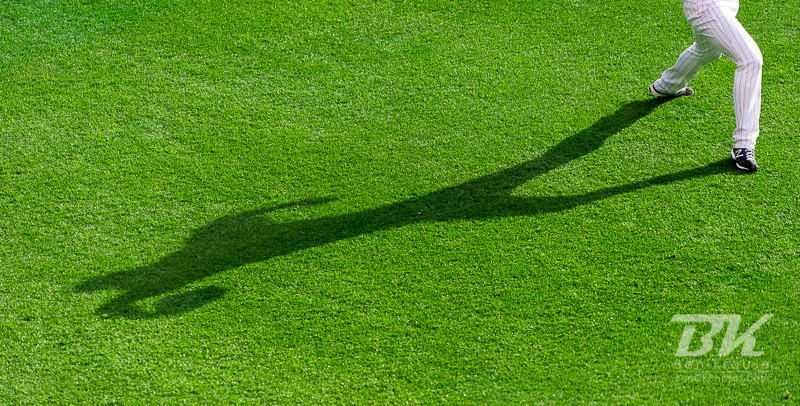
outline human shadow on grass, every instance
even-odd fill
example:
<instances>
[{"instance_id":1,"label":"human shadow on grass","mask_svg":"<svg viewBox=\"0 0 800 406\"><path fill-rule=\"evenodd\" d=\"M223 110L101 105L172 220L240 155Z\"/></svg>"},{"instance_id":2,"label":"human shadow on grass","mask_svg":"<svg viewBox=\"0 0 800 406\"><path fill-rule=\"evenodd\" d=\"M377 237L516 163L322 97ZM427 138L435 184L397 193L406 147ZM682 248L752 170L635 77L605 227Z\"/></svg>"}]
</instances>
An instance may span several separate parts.
<instances>
[{"instance_id":1,"label":"human shadow on grass","mask_svg":"<svg viewBox=\"0 0 800 406\"><path fill-rule=\"evenodd\" d=\"M538 157L503 170L425 195L358 212L312 219L281 222L270 221L268 213L293 206L323 204L331 199L311 199L234 214L217 219L194 231L182 249L146 266L95 277L78 284L76 290L85 292L111 289L121 292L97 309L98 314L112 317L145 318L189 312L224 295L224 290L216 287L205 287L178 293L187 286L214 274L245 265L354 237L422 222L440 222L534 215L567 210L614 196L693 178L731 172L733 168L727 159L704 166L571 196L523 197L509 194L519 185L597 150L609 138L647 115L669 99L653 99L627 103L612 114L602 118L591 126L565 139ZM151 309L145 310L143 304L158 298Z\"/></svg>"}]
</instances>

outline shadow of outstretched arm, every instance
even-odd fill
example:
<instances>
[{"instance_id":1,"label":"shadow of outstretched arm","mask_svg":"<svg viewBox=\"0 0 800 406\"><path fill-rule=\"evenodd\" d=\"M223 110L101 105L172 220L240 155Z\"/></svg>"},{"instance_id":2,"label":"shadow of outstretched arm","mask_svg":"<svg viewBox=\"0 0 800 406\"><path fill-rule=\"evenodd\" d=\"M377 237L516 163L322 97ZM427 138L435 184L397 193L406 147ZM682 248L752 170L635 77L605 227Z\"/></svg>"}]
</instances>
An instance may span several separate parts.
<instances>
[{"instance_id":1,"label":"shadow of outstretched arm","mask_svg":"<svg viewBox=\"0 0 800 406\"><path fill-rule=\"evenodd\" d=\"M178 314L193 310L224 295L224 290L213 287L197 288L187 292L181 292L185 287L216 273L346 239L421 222L435 222L517 216L532 216L541 213L563 211L618 195L698 177L731 172L731 166L724 160L706 166L573 196L561 197L521 197L509 195L512 190L527 181L595 151L610 137L648 114L666 100L657 99L628 103L609 116L603 118L590 127L564 140L539 157L504 170L426 195L363 211L313 219L274 223L268 215L274 211L296 205L325 204L325 199L303 201L226 216L213 221L195 231L183 248L150 265L91 278L75 287L79 291L118 290L119 294L96 310L99 314L113 317L144 318ZM144 302L158 298L158 302L145 310Z\"/></svg>"}]
</instances>

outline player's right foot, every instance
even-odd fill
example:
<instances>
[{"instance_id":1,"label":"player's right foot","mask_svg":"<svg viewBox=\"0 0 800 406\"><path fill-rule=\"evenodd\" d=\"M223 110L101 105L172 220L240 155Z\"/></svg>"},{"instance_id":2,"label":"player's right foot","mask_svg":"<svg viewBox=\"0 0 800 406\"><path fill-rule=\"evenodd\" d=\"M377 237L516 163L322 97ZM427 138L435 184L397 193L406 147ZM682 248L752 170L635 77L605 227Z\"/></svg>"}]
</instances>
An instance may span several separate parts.
<instances>
[{"instance_id":1,"label":"player's right foot","mask_svg":"<svg viewBox=\"0 0 800 406\"><path fill-rule=\"evenodd\" d=\"M759 170L759 167L755 160L754 149L734 148L731 153L731 155L738 169L749 172L754 172Z\"/></svg>"},{"instance_id":2,"label":"player's right foot","mask_svg":"<svg viewBox=\"0 0 800 406\"><path fill-rule=\"evenodd\" d=\"M673 97L690 96L694 95L694 90L689 87L685 87L681 89L677 92L672 94L668 93L664 93L657 90L654 85L650 85L649 90L652 95L656 97Z\"/></svg>"}]
</instances>

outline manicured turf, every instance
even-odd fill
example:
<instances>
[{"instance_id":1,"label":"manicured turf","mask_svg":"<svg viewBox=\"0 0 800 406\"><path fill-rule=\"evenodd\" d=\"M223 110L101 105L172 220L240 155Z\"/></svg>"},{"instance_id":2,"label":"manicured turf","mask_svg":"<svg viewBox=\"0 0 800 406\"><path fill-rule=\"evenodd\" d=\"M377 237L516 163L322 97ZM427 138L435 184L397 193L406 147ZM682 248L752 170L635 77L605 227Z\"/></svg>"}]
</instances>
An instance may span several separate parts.
<instances>
[{"instance_id":1,"label":"manicured turf","mask_svg":"<svg viewBox=\"0 0 800 406\"><path fill-rule=\"evenodd\" d=\"M763 171L747 176L734 169L729 157L734 119L730 94L735 66L725 59L710 64L693 83L697 96L654 101L645 90L692 40L678 2L668 0L584 2L114 0L110 1L19 0L0 4L0 265L0 404L28 405L315 404L721 404L800 404L800 324L798 318L800 221L797 148L800 123L797 4L775 0L743 1L739 17L765 54L762 135L756 152ZM723 334L716 335L714 351L698 357L675 357L685 324L670 321L675 314L729 314L743 317L739 335L767 313L774 316L754 334L759 357L717 356ZM699 324L693 349L710 326Z\"/></svg>"}]
</instances>

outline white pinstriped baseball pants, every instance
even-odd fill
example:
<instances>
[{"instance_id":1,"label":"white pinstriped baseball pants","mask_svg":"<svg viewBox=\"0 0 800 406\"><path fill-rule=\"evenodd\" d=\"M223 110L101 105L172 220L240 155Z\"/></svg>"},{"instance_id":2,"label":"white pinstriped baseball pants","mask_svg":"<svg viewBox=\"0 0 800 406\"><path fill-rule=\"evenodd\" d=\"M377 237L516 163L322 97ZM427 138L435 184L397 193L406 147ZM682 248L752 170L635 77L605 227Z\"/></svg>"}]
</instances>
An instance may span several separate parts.
<instances>
[{"instance_id":1,"label":"white pinstriped baseball pants","mask_svg":"<svg viewBox=\"0 0 800 406\"><path fill-rule=\"evenodd\" d=\"M734 148L754 149L759 132L759 120L761 107L762 55L757 44L736 18L739 7L739 0L684 0L683 5L685 17L693 29L695 43L681 53L675 65L663 72L662 76L654 84L656 90L665 93L674 93L686 86L696 77L700 68L724 55L737 65L734 78L733 98L736 122L736 128L733 133Z\"/></svg>"}]
</instances>

